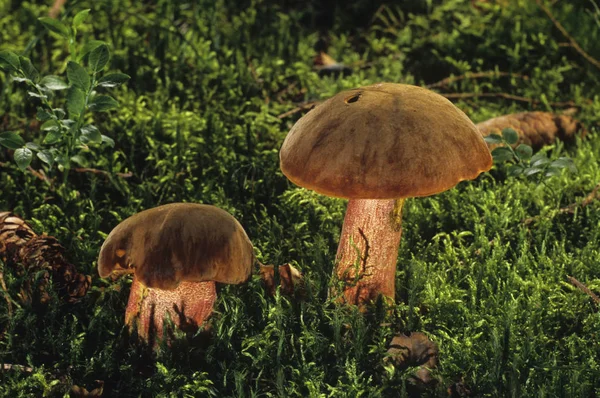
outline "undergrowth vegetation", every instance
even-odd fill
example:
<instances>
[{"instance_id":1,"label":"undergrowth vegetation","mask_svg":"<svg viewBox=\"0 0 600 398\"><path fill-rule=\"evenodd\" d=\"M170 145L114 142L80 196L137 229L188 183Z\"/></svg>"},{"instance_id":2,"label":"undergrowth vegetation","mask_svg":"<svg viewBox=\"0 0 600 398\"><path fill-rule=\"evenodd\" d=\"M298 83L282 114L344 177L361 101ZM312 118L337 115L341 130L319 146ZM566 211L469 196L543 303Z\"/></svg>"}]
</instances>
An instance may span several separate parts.
<instances>
[{"instance_id":1,"label":"undergrowth vegetation","mask_svg":"<svg viewBox=\"0 0 600 398\"><path fill-rule=\"evenodd\" d=\"M597 293L600 289L600 200L581 207L582 200L600 181L600 137L595 127L600 119L600 69L573 47L535 0L421 0L402 6L358 1L349 6L294 1L222 0L137 2L129 0L79 1L66 2L65 22L83 9L91 9L86 23L78 28L78 36L105 41L112 51L107 71L131 76L127 84L110 90L119 103L118 109L94 115L94 126L115 144L80 149L80 167L71 169L65 187L58 189L63 175L34 157L31 170L21 171L8 150L0 150L0 211L9 210L27 219L34 229L57 237L81 272L92 275L94 284L85 298L71 305L56 297L45 306L19 303L17 296L25 276L3 267L6 289L0 292L0 364L24 365L0 372L0 395L10 397L63 396L75 385L93 388L96 379L104 381L104 396L293 397L392 397L409 395L412 369L400 370L383 361L391 337L399 332L424 331L440 348L440 362L433 374L440 382L425 395L442 396L457 382L476 396L590 397L600 395L600 313L591 298L568 281L570 275ZM535 181L512 176L501 163L474 180L437 196L407 200L404 208L403 235L398 255L396 303L389 309L376 306L368 316L328 301L328 292L346 203L295 186L280 173L278 151L288 130L311 104L339 91L382 81L424 85L446 95L475 122L513 112L536 110L559 112L573 106L589 134L568 147L559 142L543 149L550 159L569 156L578 170ZM184 336L152 353L123 326L130 281L99 279L95 268L99 249L108 232L123 219L143 209L172 202L208 203L225 209L239 219L254 244L259 261L268 264L293 263L306 279L306 297L268 296L256 271L248 285L221 287L213 323L213 337L208 344ZM47 15L51 2L0 0L0 49L28 57L42 75L66 73L70 43L37 21ZM44 135L36 118L37 107L19 82L0 71L0 131L17 131L25 141L41 144ZM586 54L600 58L600 13L594 2L578 0L544 4ZM353 69L348 76L322 76L312 68L317 46L325 46L329 55ZM572 211L559 211L573 203Z\"/></svg>"}]
</instances>

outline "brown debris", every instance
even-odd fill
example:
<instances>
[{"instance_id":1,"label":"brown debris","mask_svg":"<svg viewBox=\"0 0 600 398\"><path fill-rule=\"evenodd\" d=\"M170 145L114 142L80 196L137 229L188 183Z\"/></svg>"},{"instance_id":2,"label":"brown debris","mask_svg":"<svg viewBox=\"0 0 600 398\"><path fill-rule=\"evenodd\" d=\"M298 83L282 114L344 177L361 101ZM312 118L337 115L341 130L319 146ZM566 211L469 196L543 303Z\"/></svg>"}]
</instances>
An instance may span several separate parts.
<instances>
[{"instance_id":1,"label":"brown debris","mask_svg":"<svg viewBox=\"0 0 600 398\"><path fill-rule=\"evenodd\" d=\"M412 367L421 367L416 371L412 377L412 381L416 386L425 387L435 384L436 380L431 376L431 370L437 366L438 360L438 350L437 345L433 342L422 332L413 332L408 335L402 334L396 335L389 344L388 355L385 360L392 363L396 367L402 370Z\"/></svg>"},{"instance_id":2,"label":"brown debris","mask_svg":"<svg viewBox=\"0 0 600 398\"><path fill-rule=\"evenodd\" d=\"M75 398L101 397L103 394L104 380L96 380L96 385L99 386L89 391L85 387L81 387L77 385L73 385L70 391L70 397Z\"/></svg>"},{"instance_id":3,"label":"brown debris","mask_svg":"<svg viewBox=\"0 0 600 398\"><path fill-rule=\"evenodd\" d=\"M280 281L281 293L287 295L293 295L296 290L300 290L301 292L304 283L302 273L290 264L285 264L278 267ZM276 289L275 270L273 265L260 265L260 274L267 291L270 295L275 295Z\"/></svg>"},{"instance_id":4,"label":"brown debris","mask_svg":"<svg viewBox=\"0 0 600 398\"><path fill-rule=\"evenodd\" d=\"M546 145L552 144L557 139L567 142L573 142L579 132L581 137L585 136L586 131L580 122L568 115L562 115L546 112L523 112L521 113L509 114L487 120L476 125L483 136L487 136L491 134L496 134L501 135L502 130L506 128L512 128L519 134L519 140L514 146L521 144L526 144L537 150ZM490 145L491 150L498 145Z\"/></svg>"},{"instance_id":5,"label":"brown debris","mask_svg":"<svg viewBox=\"0 0 600 398\"><path fill-rule=\"evenodd\" d=\"M69 302L74 302L85 295L91 284L91 276L78 273L76 267L65 259L65 249L54 237L43 234L38 236L25 221L9 212L0 212L0 258L6 265L15 269L19 275L29 272L30 278L23 285L19 294L20 301L24 303L38 302L42 304L47 303L50 297L46 288L51 279L60 296L65 298Z\"/></svg>"}]
</instances>

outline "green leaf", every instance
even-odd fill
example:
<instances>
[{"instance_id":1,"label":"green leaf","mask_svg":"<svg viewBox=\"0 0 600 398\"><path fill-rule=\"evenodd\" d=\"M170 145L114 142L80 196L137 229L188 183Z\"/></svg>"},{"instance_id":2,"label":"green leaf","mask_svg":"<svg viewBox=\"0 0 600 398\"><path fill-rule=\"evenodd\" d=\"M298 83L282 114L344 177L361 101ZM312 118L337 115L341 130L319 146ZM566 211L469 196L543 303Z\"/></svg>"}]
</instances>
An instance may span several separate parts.
<instances>
[{"instance_id":1,"label":"green leaf","mask_svg":"<svg viewBox=\"0 0 600 398\"><path fill-rule=\"evenodd\" d=\"M77 164L82 167L88 167L89 165L89 163L86 158L81 155L78 154L78 155L73 156L69 159L73 162Z\"/></svg>"},{"instance_id":2,"label":"green leaf","mask_svg":"<svg viewBox=\"0 0 600 398\"><path fill-rule=\"evenodd\" d=\"M33 154L31 150L27 148L18 148L17 150L16 148L14 155L14 159L20 169L24 171L31 163L33 156Z\"/></svg>"},{"instance_id":3,"label":"green leaf","mask_svg":"<svg viewBox=\"0 0 600 398\"><path fill-rule=\"evenodd\" d=\"M25 147L32 150L33 151L38 151L42 148L37 144L32 142L27 142L25 145Z\"/></svg>"},{"instance_id":4,"label":"green leaf","mask_svg":"<svg viewBox=\"0 0 600 398\"><path fill-rule=\"evenodd\" d=\"M502 144L503 142L502 138L500 135L496 134L491 134L489 135L484 137L484 141L489 144Z\"/></svg>"},{"instance_id":5,"label":"green leaf","mask_svg":"<svg viewBox=\"0 0 600 398\"><path fill-rule=\"evenodd\" d=\"M80 27L85 21L89 14L90 10L91 9L84 9L76 14L73 19L72 25L73 29L76 29Z\"/></svg>"},{"instance_id":6,"label":"green leaf","mask_svg":"<svg viewBox=\"0 0 600 398\"><path fill-rule=\"evenodd\" d=\"M523 174L525 170L523 166L519 164L515 164L517 165L512 165L507 168L507 174L511 176L517 176Z\"/></svg>"},{"instance_id":7,"label":"green leaf","mask_svg":"<svg viewBox=\"0 0 600 398\"><path fill-rule=\"evenodd\" d=\"M85 106L85 94L82 90L77 87L72 87L68 90L66 102L66 107L70 118L77 119L83 113Z\"/></svg>"},{"instance_id":8,"label":"green leaf","mask_svg":"<svg viewBox=\"0 0 600 398\"><path fill-rule=\"evenodd\" d=\"M21 136L13 132L8 131L0 133L0 145L1 145L9 149L13 149L14 150L19 148L26 144Z\"/></svg>"},{"instance_id":9,"label":"green leaf","mask_svg":"<svg viewBox=\"0 0 600 398\"><path fill-rule=\"evenodd\" d=\"M107 45L104 44L97 47L90 52L89 59L89 65L93 72L98 72L102 71L107 64L109 60L110 54L109 49Z\"/></svg>"},{"instance_id":10,"label":"green leaf","mask_svg":"<svg viewBox=\"0 0 600 398\"><path fill-rule=\"evenodd\" d=\"M112 73L104 76L98 81L98 86L108 88L116 87L126 82L130 79L129 75L121 73Z\"/></svg>"},{"instance_id":11,"label":"green leaf","mask_svg":"<svg viewBox=\"0 0 600 398\"><path fill-rule=\"evenodd\" d=\"M69 87L68 85L61 77L53 75L47 75L42 78L39 84L45 87L50 90L61 90L66 89Z\"/></svg>"},{"instance_id":12,"label":"green leaf","mask_svg":"<svg viewBox=\"0 0 600 398\"><path fill-rule=\"evenodd\" d=\"M37 153L37 157L43 162L47 164L51 167L53 166L54 162L54 158L52 154L49 150L43 150L38 152Z\"/></svg>"},{"instance_id":13,"label":"green leaf","mask_svg":"<svg viewBox=\"0 0 600 398\"><path fill-rule=\"evenodd\" d=\"M546 170L545 177L557 176L561 174L561 170L560 168L550 167Z\"/></svg>"},{"instance_id":14,"label":"green leaf","mask_svg":"<svg viewBox=\"0 0 600 398\"><path fill-rule=\"evenodd\" d=\"M99 46L107 44L103 41L97 40L91 40L87 42L86 42L80 51L78 59L80 60L86 56L89 52L93 50Z\"/></svg>"},{"instance_id":15,"label":"green leaf","mask_svg":"<svg viewBox=\"0 0 600 398\"><path fill-rule=\"evenodd\" d=\"M530 167L537 167L545 165L549 163L550 163L550 161L547 157L545 153L539 152L531 158L530 163Z\"/></svg>"},{"instance_id":16,"label":"green leaf","mask_svg":"<svg viewBox=\"0 0 600 398\"><path fill-rule=\"evenodd\" d=\"M107 111L118 108L118 103L115 99L110 96L106 95L99 95L95 97L92 100L89 105L90 110L98 112L102 112Z\"/></svg>"},{"instance_id":17,"label":"green leaf","mask_svg":"<svg viewBox=\"0 0 600 398\"><path fill-rule=\"evenodd\" d=\"M543 169L538 167L529 167L531 168L526 168L523 174L526 176L529 176L537 174L543 171Z\"/></svg>"},{"instance_id":18,"label":"green leaf","mask_svg":"<svg viewBox=\"0 0 600 398\"><path fill-rule=\"evenodd\" d=\"M58 153L55 157L54 159L56 163L57 163L61 166L65 167L69 165L69 161L68 157L64 154L62 153Z\"/></svg>"},{"instance_id":19,"label":"green leaf","mask_svg":"<svg viewBox=\"0 0 600 398\"><path fill-rule=\"evenodd\" d=\"M37 82L39 79L39 73L28 58L26 57L20 56L19 59L21 67L21 69L24 73L25 77L34 82Z\"/></svg>"},{"instance_id":20,"label":"green leaf","mask_svg":"<svg viewBox=\"0 0 600 398\"><path fill-rule=\"evenodd\" d=\"M63 135L61 131L57 129L58 130L50 130L43 140L43 143L46 144L51 145L56 143L62 139Z\"/></svg>"},{"instance_id":21,"label":"green leaf","mask_svg":"<svg viewBox=\"0 0 600 398\"><path fill-rule=\"evenodd\" d=\"M70 35L69 28L61 22L55 19L48 17L42 17L38 19L47 29L60 35L68 39Z\"/></svg>"},{"instance_id":22,"label":"green leaf","mask_svg":"<svg viewBox=\"0 0 600 398\"><path fill-rule=\"evenodd\" d=\"M532 148L528 145L524 144L520 144L515 150L516 153L518 157L522 160L527 160L531 158L533 153L533 152Z\"/></svg>"},{"instance_id":23,"label":"green leaf","mask_svg":"<svg viewBox=\"0 0 600 398\"><path fill-rule=\"evenodd\" d=\"M494 149L491 153L495 162L502 162L513 159L514 158L513 154L510 149L509 149L505 147L499 147Z\"/></svg>"},{"instance_id":24,"label":"green leaf","mask_svg":"<svg viewBox=\"0 0 600 398\"><path fill-rule=\"evenodd\" d=\"M4 50L5 51L0 51L0 67L9 71L9 72L13 72L21 68L19 59L18 55L12 52Z\"/></svg>"},{"instance_id":25,"label":"green leaf","mask_svg":"<svg viewBox=\"0 0 600 398\"><path fill-rule=\"evenodd\" d=\"M74 86L84 91L85 92L89 90L90 86L90 77L84 68L80 65L70 60L67 65L67 76L70 83Z\"/></svg>"},{"instance_id":26,"label":"green leaf","mask_svg":"<svg viewBox=\"0 0 600 398\"><path fill-rule=\"evenodd\" d=\"M519 138L518 133L512 128L506 128L502 130L502 136L505 142L510 145L517 143L517 142Z\"/></svg>"},{"instance_id":27,"label":"green leaf","mask_svg":"<svg viewBox=\"0 0 600 398\"><path fill-rule=\"evenodd\" d=\"M110 148L114 148L115 144L115 141L111 138L105 135L102 135L102 142L107 144Z\"/></svg>"},{"instance_id":28,"label":"green leaf","mask_svg":"<svg viewBox=\"0 0 600 398\"><path fill-rule=\"evenodd\" d=\"M60 123L58 121L54 120L49 120L47 121L41 125L40 130L43 131L58 131L60 127Z\"/></svg>"},{"instance_id":29,"label":"green leaf","mask_svg":"<svg viewBox=\"0 0 600 398\"><path fill-rule=\"evenodd\" d=\"M54 118L54 115L52 114L40 107L37 108L36 119L43 122L50 120Z\"/></svg>"},{"instance_id":30,"label":"green leaf","mask_svg":"<svg viewBox=\"0 0 600 398\"><path fill-rule=\"evenodd\" d=\"M561 157L551 163L550 167L558 168L560 169L565 168L569 170L571 172L575 172L578 170L577 169L572 159L571 159L567 157Z\"/></svg>"},{"instance_id":31,"label":"green leaf","mask_svg":"<svg viewBox=\"0 0 600 398\"><path fill-rule=\"evenodd\" d=\"M66 112L61 108L56 108L54 109L53 110L54 115L55 114L58 119L62 120L66 116Z\"/></svg>"},{"instance_id":32,"label":"green leaf","mask_svg":"<svg viewBox=\"0 0 600 398\"><path fill-rule=\"evenodd\" d=\"M98 128L92 125L85 125L87 126L82 127L80 131L81 131L81 141L85 144L90 142L95 143L101 143L102 141L102 136Z\"/></svg>"}]
</instances>

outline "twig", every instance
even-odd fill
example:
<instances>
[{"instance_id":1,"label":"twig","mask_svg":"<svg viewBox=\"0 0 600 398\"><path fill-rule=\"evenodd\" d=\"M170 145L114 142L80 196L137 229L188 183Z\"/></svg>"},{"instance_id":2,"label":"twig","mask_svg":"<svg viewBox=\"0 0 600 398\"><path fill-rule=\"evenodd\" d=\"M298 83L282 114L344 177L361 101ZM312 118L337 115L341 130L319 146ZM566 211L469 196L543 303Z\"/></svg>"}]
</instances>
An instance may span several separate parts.
<instances>
[{"instance_id":1,"label":"twig","mask_svg":"<svg viewBox=\"0 0 600 398\"><path fill-rule=\"evenodd\" d=\"M110 176L110 173L106 171L92 168L75 168L74 171L76 172L85 173L102 174L100 175ZM115 173L116 176L123 178L129 178L133 176L132 172L127 172L129 173Z\"/></svg>"},{"instance_id":2,"label":"twig","mask_svg":"<svg viewBox=\"0 0 600 398\"><path fill-rule=\"evenodd\" d=\"M583 50L575 40L566 30L562 25L554 16L550 10L543 5L541 0L536 0L536 2L541 9L545 12L548 17L565 38L569 41L572 47L582 56L589 62L596 67L600 69L600 62Z\"/></svg>"},{"instance_id":3,"label":"twig","mask_svg":"<svg viewBox=\"0 0 600 398\"><path fill-rule=\"evenodd\" d=\"M10 364L4 363L0 369L1 370L6 371L11 370L15 370L20 371L26 373L32 373L34 369L31 367L22 365L14 364Z\"/></svg>"},{"instance_id":4,"label":"twig","mask_svg":"<svg viewBox=\"0 0 600 398\"><path fill-rule=\"evenodd\" d=\"M457 99L474 98L481 97L492 98L494 97L499 98L503 98L516 101L524 102L532 104L538 104L543 103L539 100L515 95L506 93L449 93L443 94L441 93L439 94L449 99ZM580 107L572 101L566 101L564 102L549 102L549 104L555 107Z\"/></svg>"},{"instance_id":5,"label":"twig","mask_svg":"<svg viewBox=\"0 0 600 398\"><path fill-rule=\"evenodd\" d=\"M66 0L55 0L53 5L48 14L50 17L56 19L60 13L60 12L62 8L66 2Z\"/></svg>"},{"instance_id":6,"label":"twig","mask_svg":"<svg viewBox=\"0 0 600 398\"><path fill-rule=\"evenodd\" d=\"M309 102L306 102L291 110L276 116L280 119L281 119L285 118L294 114L311 108L321 103L323 101L313 101Z\"/></svg>"},{"instance_id":7,"label":"twig","mask_svg":"<svg viewBox=\"0 0 600 398\"><path fill-rule=\"evenodd\" d=\"M45 182L49 185L51 186L52 185L52 181L42 172L44 171L41 172L34 169L30 166L29 167L28 165L27 170L36 177Z\"/></svg>"},{"instance_id":8,"label":"twig","mask_svg":"<svg viewBox=\"0 0 600 398\"><path fill-rule=\"evenodd\" d=\"M486 72L468 73L463 75L455 76L451 76L443 79L437 82L430 84L424 86L429 89L433 88L442 87L454 82L466 79L474 79L490 77L501 77L506 76L522 78L523 80L527 80L530 78L528 76L515 73L503 72L491 71Z\"/></svg>"},{"instance_id":9,"label":"twig","mask_svg":"<svg viewBox=\"0 0 600 398\"><path fill-rule=\"evenodd\" d=\"M574 213L577 206L582 208L590 204L595 200L600 198L600 183L595 186L591 192L582 200L581 204L576 203L572 203L562 208L558 209L557 214ZM539 215L527 218L522 221L525 225L528 225L542 217Z\"/></svg>"},{"instance_id":10,"label":"twig","mask_svg":"<svg viewBox=\"0 0 600 398\"><path fill-rule=\"evenodd\" d=\"M594 293L586 286L582 283L573 277L571 276L567 276L568 280L575 286L590 297L592 298L596 305L600 305L600 297L599 297Z\"/></svg>"}]
</instances>

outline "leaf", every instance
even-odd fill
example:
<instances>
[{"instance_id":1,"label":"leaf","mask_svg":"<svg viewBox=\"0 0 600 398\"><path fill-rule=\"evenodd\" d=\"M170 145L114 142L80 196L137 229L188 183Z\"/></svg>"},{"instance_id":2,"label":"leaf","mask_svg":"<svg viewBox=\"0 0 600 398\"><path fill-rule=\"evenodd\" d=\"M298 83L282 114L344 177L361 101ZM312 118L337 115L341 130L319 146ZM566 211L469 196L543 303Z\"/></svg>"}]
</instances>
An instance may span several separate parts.
<instances>
[{"instance_id":1,"label":"leaf","mask_svg":"<svg viewBox=\"0 0 600 398\"><path fill-rule=\"evenodd\" d=\"M50 90L63 90L68 88L69 86L68 85L61 77L53 75L47 75L42 78L39 84L45 87Z\"/></svg>"},{"instance_id":2,"label":"leaf","mask_svg":"<svg viewBox=\"0 0 600 398\"><path fill-rule=\"evenodd\" d=\"M550 164L550 167L553 167L561 169L564 168L568 169L569 171L573 173L577 171L577 169L572 159L571 159L567 157L560 157L560 158L554 161Z\"/></svg>"},{"instance_id":3,"label":"leaf","mask_svg":"<svg viewBox=\"0 0 600 398\"><path fill-rule=\"evenodd\" d=\"M62 153L58 153L55 157L54 159L56 163L57 163L61 166L65 167L69 164L69 160L67 156L66 155Z\"/></svg>"},{"instance_id":4,"label":"leaf","mask_svg":"<svg viewBox=\"0 0 600 398\"><path fill-rule=\"evenodd\" d=\"M543 169L538 167L529 167L531 168L526 168L523 174L526 176L529 176L537 174L543 171Z\"/></svg>"},{"instance_id":5,"label":"leaf","mask_svg":"<svg viewBox=\"0 0 600 398\"><path fill-rule=\"evenodd\" d=\"M512 165L508 167L507 172L508 175L513 176L517 176L523 174L525 170L523 166L519 164L515 164L517 165Z\"/></svg>"},{"instance_id":6,"label":"leaf","mask_svg":"<svg viewBox=\"0 0 600 398\"><path fill-rule=\"evenodd\" d=\"M491 153L495 162L502 162L513 159L514 158L513 154L510 149L509 149L505 147L499 147L494 149Z\"/></svg>"},{"instance_id":7,"label":"leaf","mask_svg":"<svg viewBox=\"0 0 600 398\"><path fill-rule=\"evenodd\" d=\"M502 138L500 135L496 134L491 134L489 135L484 137L484 141L489 144L502 144L503 142Z\"/></svg>"},{"instance_id":8,"label":"leaf","mask_svg":"<svg viewBox=\"0 0 600 398\"><path fill-rule=\"evenodd\" d=\"M21 136L16 133L7 131L0 133L0 145L1 145L9 149L13 149L14 150L19 148L23 146L25 142Z\"/></svg>"},{"instance_id":9,"label":"leaf","mask_svg":"<svg viewBox=\"0 0 600 398\"><path fill-rule=\"evenodd\" d=\"M518 133L512 128L506 128L502 130L502 136L505 142L510 145L517 143L517 142L519 138Z\"/></svg>"},{"instance_id":10,"label":"leaf","mask_svg":"<svg viewBox=\"0 0 600 398\"><path fill-rule=\"evenodd\" d=\"M545 165L549 163L550 163L550 161L547 157L545 153L539 152L531 158L530 163L530 167L536 167Z\"/></svg>"},{"instance_id":11,"label":"leaf","mask_svg":"<svg viewBox=\"0 0 600 398\"><path fill-rule=\"evenodd\" d=\"M89 59L89 65L93 72L98 72L102 71L107 64L109 60L110 54L108 46L104 44L102 44L90 52Z\"/></svg>"},{"instance_id":12,"label":"leaf","mask_svg":"<svg viewBox=\"0 0 600 398\"><path fill-rule=\"evenodd\" d=\"M73 156L69 159L73 162L77 164L82 167L88 167L89 163L86 158L79 154L74 156Z\"/></svg>"},{"instance_id":13,"label":"leaf","mask_svg":"<svg viewBox=\"0 0 600 398\"><path fill-rule=\"evenodd\" d=\"M70 60L67 65L67 76L70 83L74 86L84 91L88 91L90 87L90 77L84 68L80 65Z\"/></svg>"},{"instance_id":14,"label":"leaf","mask_svg":"<svg viewBox=\"0 0 600 398\"><path fill-rule=\"evenodd\" d=\"M553 167L549 167L546 171L545 176L549 177L553 176L557 176L561 174L561 169Z\"/></svg>"},{"instance_id":15,"label":"leaf","mask_svg":"<svg viewBox=\"0 0 600 398\"><path fill-rule=\"evenodd\" d=\"M90 10L91 9L84 9L76 14L73 19L72 25L73 29L76 29L80 27L85 21L89 14Z\"/></svg>"},{"instance_id":16,"label":"leaf","mask_svg":"<svg viewBox=\"0 0 600 398\"><path fill-rule=\"evenodd\" d=\"M83 143L87 143L91 142L96 143L101 143L102 141L102 136L98 128L92 125L87 125L83 127L82 127L80 131L81 131L81 140Z\"/></svg>"},{"instance_id":17,"label":"leaf","mask_svg":"<svg viewBox=\"0 0 600 398\"><path fill-rule=\"evenodd\" d=\"M60 141L61 140L63 135L61 131L57 129L58 130L52 130L48 132L43 141L44 144L52 145Z\"/></svg>"},{"instance_id":18,"label":"leaf","mask_svg":"<svg viewBox=\"0 0 600 398\"><path fill-rule=\"evenodd\" d=\"M26 77L30 80L36 83L39 79L39 73L35 67L34 67L29 58L21 56L19 58L21 69Z\"/></svg>"},{"instance_id":19,"label":"leaf","mask_svg":"<svg viewBox=\"0 0 600 398\"><path fill-rule=\"evenodd\" d=\"M38 107L37 110L36 116L37 120L44 122L50 120L54 118L54 115L52 114L40 107Z\"/></svg>"},{"instance_id":20,"label":"leaf","mask_svg":"<svg viewBox=\"0 0 600 398\"><path fill-rule=\"evenodd\" d=\"M97 40L91 40L87 42L86 42L79 53L78 60L80 60L85 57L88 53L96 48L101 45L107 44L103 41Z\"/></svg>"},{"instance_id":21,"label":"leaf","mask_svg":"<svg viewBox=\"0 0 600 398\"><path fill-rule=\"evenodd\" d=\"M40 128L41 131L58 131L60 126L59 122L55 120L49 120L42 124Z\"/></svg>"},{"instance_id":22,"label":"leaf","mask_svg":"<svg viewBox=\"0 0 600 398\"><path fill-rule=\"evenodd\" d=\"M21 68L19 59L18 55L12 52L4 50L5 51L0 51L0 67L9 71L9 72L13 72Z\"/></svg>"},{"instance_id":23,"label":"leaf","mask_svg":"<svg viewBox=\"0 0 600 398\"><path fill-rule=\"evenodd\" d=\"M42 148L37 144L32 142L27 142L25 145L25 147L32 150L33 151L38 151Z\"/></svg>"},{"instance_id":24,"label":"leaf","mask_svg":"<svg viewBox=\"0 0 600 398\"><path fill-rule=\"evenodd\" d=\"M104 76L99 80L98 86L108 88L116 87L126 82L130 79L129 75L121 73L112 73Z\"/></svg>"},{"instance_id":25,"label":"leaf","mask_svg":"<svg viewBox=\"0 0 600 398\"><path fill-rule=\"evenodd\" d=\"M31 150L27 148L18 148L17 150L16 148L14 155L14 159L19 168L23 171L30 165L33 157L33 154Z\"/></svg>"},{"instance_id":26,"label":"leaf","mask_svg":"<svg viewBox=\"0 0 600 398\"><path fill-rule=\"evenodd\" d=\"M527 160L531 158L533 153L533 152L532 148L528 145L524 144L520 144L515 150L516 153L518 157L522 160Z\"/></svg>"},{"instance_id":27,"label":"leaf","mask_svg":"<svg viewBox=\"0 0 600 398\"><path fill-rule=\"evenodd\" d=\"M102 112L107 111L118 108L118 103L115 99L110 96L106 95L99 95L95 97L92 100L89 105L90 110L98 112Z\"/></svg>"},{"instance_id":28,"label":"leaf","mask_svg":"<svg viewBox=\"0 0 600 398\"><path fill-rule=\"evenodd\" d=\"M72 87L68 90L66 102L66 107L70 118L77 119L83 113L85 106L85 96L84 92L80 89L76 87Z\"/></svg>"},{"instance_id":29,"label":"leaf","mask_svg":"<svg viewBox=\"0 0 600 398\"><path fill-rule=\"evenodd\" d=\"M102 135L102 142L107 144L110 148L114 148L115 144L115 141L111 138L105 135Z\"/></svg>"},{"instance_id":30,"label":"leaf","mask_svg":"<svg viewBox=\"0 0 600 398\"><path fill-rule=\"evenodd\" d=\"M48 17L42 17L38 19L47 29L60 35L68 39L70 35L69 28L61 22L55 19Z\"/></svg>"},{"instance_id":31,"label":"leaf","mask_svg":"<svg viewBox=\"0 0 600 398\"><path fill-rule=\"evenodd\" d=\"M47 164L51 167L53 166L54 162L54 158L49 150L44 150L37 152L37 157L43 162Z\"/></svg>"},{"instance_id":32,"label":"leaf","mask_svg":"<svg viewBox=\"0 0 600 398\"><path fill-rule=\"evenodd\" d=\"M61 108L56 108L54 109L53 110L54 115L55 114L58 119L62 119L66 116L66 112Z\"/></svg>"}]
</instances>

